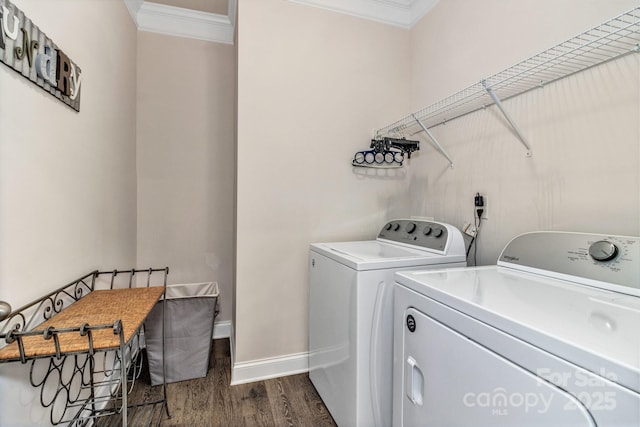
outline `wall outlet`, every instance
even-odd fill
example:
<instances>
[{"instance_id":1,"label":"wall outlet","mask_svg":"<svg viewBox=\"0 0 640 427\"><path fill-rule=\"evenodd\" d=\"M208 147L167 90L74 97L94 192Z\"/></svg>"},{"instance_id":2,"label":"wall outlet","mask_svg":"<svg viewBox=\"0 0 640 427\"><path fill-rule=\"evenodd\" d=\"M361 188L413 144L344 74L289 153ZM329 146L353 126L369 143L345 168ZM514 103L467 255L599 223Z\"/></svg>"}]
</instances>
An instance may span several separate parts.
<instances>
[{"instance_id":1,"label":"wall outlet","mask_svg":"<svg viewBox=\"0 0 640 427\"><path fill-rule=\"evenodd\" d=\"M477 234L477 230L475 226L470 223L465 223L465 224L462 231L466 234L474 238L475 238Z\"/></svg>"},{"instance_id":2,"label":"wall outlet","mask_svg":"<svg viewBox=\"0 0 640 427\"><path fill-rule=\"evenodd\" d=\"M474 206L476 219L477 217L477 211L478 209L482 209L483 210L481 218L481 220L486 220L488 219L487 210L488 203L487 202L487 197L483 195L482 197L483 201L483 206L479 207L478 206Z\"/></svg>"}]
</instances>

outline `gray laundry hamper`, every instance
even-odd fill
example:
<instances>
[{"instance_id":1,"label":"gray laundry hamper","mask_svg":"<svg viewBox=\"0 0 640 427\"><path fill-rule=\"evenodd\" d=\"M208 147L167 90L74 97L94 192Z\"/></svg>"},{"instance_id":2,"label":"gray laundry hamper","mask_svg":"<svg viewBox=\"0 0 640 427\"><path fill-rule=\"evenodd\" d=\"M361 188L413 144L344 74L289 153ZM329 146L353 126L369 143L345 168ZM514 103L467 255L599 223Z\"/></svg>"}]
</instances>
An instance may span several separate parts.
<instances>
[{"instance_id":1,"label":"gray laundry hamper","mask_svg":"<svg viewBox=\"0 0 640 427\"><path fill-rule=\"evenodd\" d=\"M206 377L208 369L213 335L213 326L216 314L216 304L219 293L217 282L201 283L170 285L166 287L165 323L166 330L164 350L166 359L166 382L171 383L195 378ZM163 383L162 300L154 306L145 323L145 330L144 334L149 365L151 385L155 386Z\"/></svg>"}]
</instances>

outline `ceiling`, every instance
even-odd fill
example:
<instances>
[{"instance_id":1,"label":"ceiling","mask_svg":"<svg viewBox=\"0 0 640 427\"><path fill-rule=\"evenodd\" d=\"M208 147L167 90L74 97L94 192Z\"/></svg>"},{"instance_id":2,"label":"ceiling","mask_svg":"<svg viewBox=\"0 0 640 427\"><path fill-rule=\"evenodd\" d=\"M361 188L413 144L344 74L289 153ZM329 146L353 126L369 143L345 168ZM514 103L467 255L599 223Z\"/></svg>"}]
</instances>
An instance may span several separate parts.
<instances>
[{"instance_id":1,"label":"ceiling","mask_svg":"<svg viewBox=\"0 0 640 427\"><path fill-rule=\"evenodd\" d=\"M234 42L236 8L238 0L124 0L135 23L140 30L230 44ZM439 0L287 0L294 3L320 8L407 29L411 28L437 4Z\"/></svg>"}]
</instances>

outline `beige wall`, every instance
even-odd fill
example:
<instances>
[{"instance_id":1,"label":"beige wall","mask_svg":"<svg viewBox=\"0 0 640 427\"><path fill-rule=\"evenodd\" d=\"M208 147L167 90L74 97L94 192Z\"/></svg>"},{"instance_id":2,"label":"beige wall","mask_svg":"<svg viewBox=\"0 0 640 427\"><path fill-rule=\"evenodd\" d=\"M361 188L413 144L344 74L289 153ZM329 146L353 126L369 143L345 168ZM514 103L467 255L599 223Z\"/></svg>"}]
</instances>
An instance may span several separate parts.
<instances>
[{"instance_id":1,"label":"beige wall","mask_svg":"<svg viewBox=\"0 0 640 427\"><path fill-rule=\"evenodd\" d=\"M220 286L220 313L216 321L230 320L233 262L233 213L235 81L234 46L144 32L138 32L138 95L137 102L138 132L137 155L138 187L137 257L139 265L170 266L170 283L217 281Z\"/></svg>"},{"instance_id":2,"label":"beige wall","mask_svg":"<svg viewBox=\"0 0 640 427\"><path fill-rule=\"evenodd\" d=\"M478 191L486 195L488 220L483 225L479 242L478 264L493 264L509 239L520 233L535 230L568 230L633 235L640 234L640 102L639 55L633 55L564 80L503 103L532 145L533 157L525 157L525 150L493 107L431 130L454 160L455 166L450 170L446 160L425 143L410 169L410 189L405 196L415 200L412 212L432 216L461 227L472 220L474 194ZM412 31L412 108L425 106L636 6L638 1L529 0L525 1L485 0L478 2L449 0L440 2Z\"/></svg>"},{"instance_id":3,"label":"beige wall","mask_svg":"<svg viewBox=\"0 0 640 427\"><path fill-rule=\"evenodd\" d=\"M88 3L73 1L43 2L35 0L19 0L14 3L79 65L84 75L81 91L81 109L78 114L2 64L0 71L0 232L0 298L10 301L15 308L96 267L129 267L135 262L136 192L135 159L135 75L136 59L135 28L123 3L104 0Z\"/></svg>"},{"instance_id":4,"label":"beige wall","mask_svg":"<svg viewBox=\"0 0 640 427\"><path fill-rule=\"evenodd\" d=\"M80 113L73 111L4 65L0 66L0 300L8 301L17 308L95 268L127 268L135 265L136 213L135 136L135 75L136 59L135 28L123 2L110 0L45 2L38 0L13 0L15 4L83 70ZM42 425L49 415L40 408L39 397L28 383L28 365L0 364L0 411L3 425Z\"/></svg>"},{"instance_id":5,"label":"beige wall","mask_svg":"<svg viewBox=\"0 0 640 427\"><path fill-rule=\"evenodd\" d=\"M378 178L359 175L367 170L351 168L351 160L356 151L368 148L373 129L388 117L394 117L408 110L409 52L409 33L401 29L279 0L245 0L239 3L238 42L238 127L236 289L235 317L236 363L307 351L308 300L307 259L310 242L344 239L372 238L387 217L409 214L406 201L392 201L391 195L409 185L402 173Z\"/></svg>"}]
</instances>

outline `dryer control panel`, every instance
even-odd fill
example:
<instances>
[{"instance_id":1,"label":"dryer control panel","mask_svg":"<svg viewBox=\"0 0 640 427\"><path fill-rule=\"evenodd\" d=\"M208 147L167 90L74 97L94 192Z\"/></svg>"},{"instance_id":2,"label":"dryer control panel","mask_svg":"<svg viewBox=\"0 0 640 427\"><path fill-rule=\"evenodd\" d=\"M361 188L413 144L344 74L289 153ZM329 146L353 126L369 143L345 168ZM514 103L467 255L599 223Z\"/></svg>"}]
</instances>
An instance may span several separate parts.
<instances>
[{"instance_id":1,"label":"dryer control panel","mask_svg":"<svg viewBox=\"0 0 640 427\"><path fill-rule=\"evenodd\" d=\"M378 239L388 240L440 251L445 251L450 234L461 232L449 225L437 222L413 219L397 219L386 223L378 235Z\"/></svg>"},{"instance_id":2,"label":"dryer control panel","mask_svg":"<svg viewBox=\"0 0 640 427\"><path fill-rule=\"evenodd\" d=\"M526 271L534 270L538 273L587 284L624 293L640 296L640 238L623 236L562 232L535 232L521 235L515 238L505 247L498 261L498 265Z\"/></svg>"}]
</instances>

